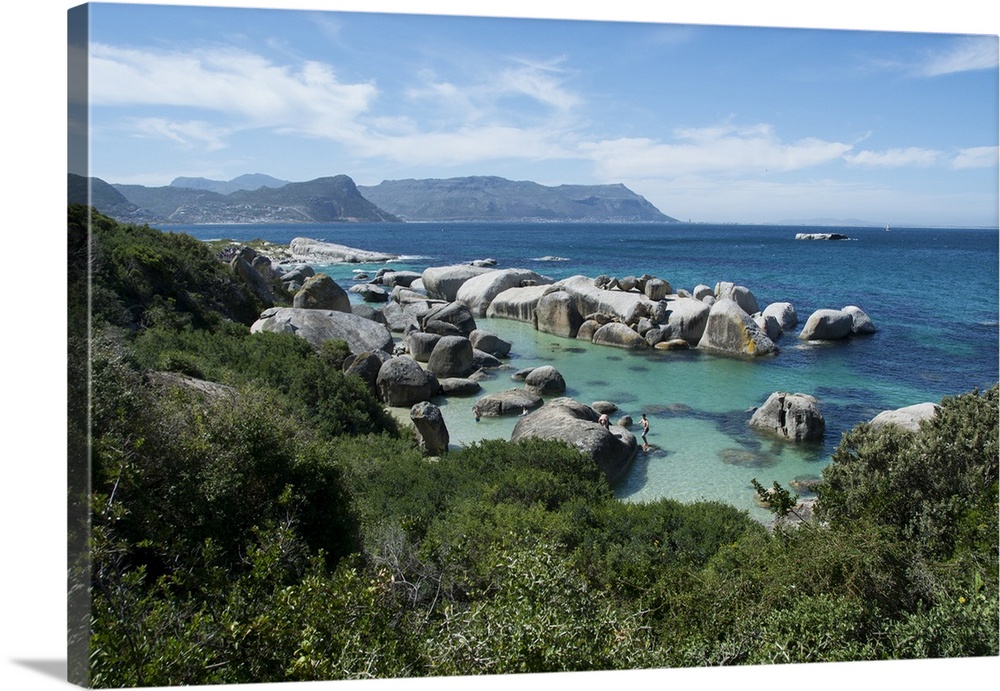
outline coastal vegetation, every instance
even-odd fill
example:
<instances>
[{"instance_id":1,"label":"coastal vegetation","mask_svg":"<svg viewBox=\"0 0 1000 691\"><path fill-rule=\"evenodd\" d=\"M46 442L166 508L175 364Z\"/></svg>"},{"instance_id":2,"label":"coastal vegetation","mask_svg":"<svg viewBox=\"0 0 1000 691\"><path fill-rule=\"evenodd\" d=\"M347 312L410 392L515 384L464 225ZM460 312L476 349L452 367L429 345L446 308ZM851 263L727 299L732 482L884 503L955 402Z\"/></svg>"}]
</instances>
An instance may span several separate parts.
<instances>
[{"instance_id":1,"label":"coastal vegetation","mask_svg":"<svg viewBox=\"0 0 1000 691\"><path fill-rule=\"evenodd\" d=\"M398 426L360 379L343 373L345 344L330 341L319 350L291 333L249 333L262 306L208 246L188 236L120 223L76 204L69 209L70 441L90 440L89 464L71 465L71 473L87 473L79 524L70 526L73 578L87 590L88 610L71 633L83 640L85 674L92 687L118 687L946 657L996 656L998 651L998 387L942 399L940 413L915 431L861 424L844 436L819 484L815 519L798 524L783 519L794 502L775 487L777 523L766 526L725 503L619 502L596 463L560 441L484 441L428 459L409 431ZM88 547L73 554L74 537L82 531Z\"/></svg>"}]
</instances>

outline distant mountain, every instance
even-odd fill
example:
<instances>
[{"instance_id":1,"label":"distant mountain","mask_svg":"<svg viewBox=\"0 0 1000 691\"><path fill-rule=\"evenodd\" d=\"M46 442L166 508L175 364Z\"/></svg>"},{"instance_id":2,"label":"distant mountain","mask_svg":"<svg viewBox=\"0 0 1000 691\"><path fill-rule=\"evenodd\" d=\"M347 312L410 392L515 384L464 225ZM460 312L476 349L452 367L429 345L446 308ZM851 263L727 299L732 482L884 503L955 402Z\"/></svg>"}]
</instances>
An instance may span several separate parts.
<instances>
[{"instance_id":1,"label":"distant mountain","mask_svg":"<svg viewBox=\"0 0 1000 691\"><path fill-rule=\"evenodd\" d=\"M225 194L207 190L181 186L147 187L139 185L109 185L98 178L89 178L94 206L103 213L122 222L138 222L152 224L264 223L275 222L351 222L400 221L396 217L382 210L361 195L351 179L346 174L299 183L288 183L277 189L263 187L253 190L240 190ZM71 196L81 200L86 199L87 178L71 175L70 184Z\"/></svg>"},{"instance_id":2,"label":"distant mountain","mask_svg":"<svg viewBox=\"0 0 1000 691\"><path fill-rule=\"evenodd\" d=\"M97 178L88 178L74 174L68 174L68 203L91 205L108 215L130 216L136 214L139 208L112 186L104 181Z\"/></svg>"},{"instance_id":3,"label":"distant mountain","mask_svg":"<svg viewBox=\"0 0 1000 691\"><path fill-rule=\"evenodd\" d=\"M279 188L289 184L289 181L281 180L264 174L257 173L242 175L228 181L218 181L200 177L177 177L170 183L170 187L183 187L214 192L225 195L236 191L245 190L253 191L262 187Z\"/></svg>"},{"instance_id":4,"label":"distant mountain","mask_svg":"<svg viewBox=\"0 0 1000 691\"><path fill-rule=\"evenodd\" d=\"M385 181L375 186L358 186L362 194L383 209L407 221L626 221L678 222L662 213L642 197L620 184L608 185L565 185L550 187L527 181L519 182L491 176L476 176L445 179L413 179Z\"/></svg>"}]
</instances>

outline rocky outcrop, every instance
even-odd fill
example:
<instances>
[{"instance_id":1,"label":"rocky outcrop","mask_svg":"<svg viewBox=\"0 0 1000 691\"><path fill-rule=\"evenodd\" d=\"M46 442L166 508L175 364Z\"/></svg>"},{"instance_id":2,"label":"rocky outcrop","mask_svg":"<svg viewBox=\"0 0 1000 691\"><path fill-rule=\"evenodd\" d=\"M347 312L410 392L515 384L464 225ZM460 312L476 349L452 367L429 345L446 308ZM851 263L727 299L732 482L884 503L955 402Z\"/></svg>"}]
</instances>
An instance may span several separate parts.
<instances>
[{"instance_id":1,"label":"rocky outcrop","mask_svg":"<svg viewBox=\"0 0 1000 691\"><path fill-rule=\"evenodd\" d=\"M337 339L345 341L353 354L374 350L392 351L393 345L392 335L385 326L375 321L347 312L328 310L292 308L276 308L265 310L251 327L251 333L264 332L292 333L306 340L318 349L326 340Z\"/></svg>"},{"instance_id":2,"label":"rocky outcrop","mask_svg":"<svg viewBox=\"0 0 1000 691\"><path fill-rule=\"evenodd\" d=\"M932 402L922 403L893 410L884 411L875 416L869 423L872 427L881 428L891 424L911 432L918 432L922 421L933 419L939 412L941 406Z\"/></svg>"},{"instance_id":3,"label":"rocky outcrop","mask_svg":"<svg viewBox=\"0 0 1000 691\"><path fill-rule=\"evenodd\" d=\"M613 485L621 480L637 454L638 448L636 437L623 427L617 426L606 429L598 422L600 416L593 408L569 398L556 398L530 414L517 421L510 440L515 442L528 438L537 438L559 440L573 446L586 456L594 460L605 475L608 482Z\"/></svg>"},{"instance_id":4,"label":"rocky outcrop","mask_svg":"<svg viewBox=\"0 0 1000 691\"><path fill-rule=\"evenodd\" d=\"M828 309L820 309L813 312L807 320L798 337L803 340L838 340L843 339L851 335L854 323L854 319L852 315L842 310Z\"/></svg>"},{"instance_id":5,"label":"rocky outcrop","mask_svg":"<svg viewBox=\"0 0 1000 691\"><path fill-rule=\"evenodd\" d=\"M421 316L421 326L423 330L444 335L456 335L469 336L476 328L475 318L468 306L459 302L452 302L430 308L426 313Z\"/></svg>"},{"instance_id":6,"label":"rocky outcrop","mask_svg":"<svg viewBox=\"0 0 1000 691\"><path fill-rule=\"evenodd\" d=\"M398 407L408 407L423 401L427 401L438 393L440 388L438 380L432 373L425 370L413 359L405 355L394 357L383 364L378 373L376 384L380 399L389 406Z\"/></svg>"},{"instance_id":7,"label":"rocky outcrop","mask_svg":"<svg viewBox=\"0 0 1000 691\"><path fill-rule=\"evenodd\" d=\"M734 301L746 314L753 315L759 311L757 300L751 291L745 286L737 285L731 282L718 282L714 291L716 302L723 299L729 299Z\"/></svg>"},{"instance_id":8,"label":"rocky outcrop","mask_svg":"<svg viewBox=\"0 0 1000 691\"><path fill-rule=\"evenodd\" d=\"M450 435L439 407L426 401L412 405L410 412L410 418L414 425L418 441L425 454L432 456L437 456L447 452L450 439Z\"/></svg>"},{"instance_id":9,"label":"rocky outcrop","mask_svg":"<svg viewBox=\"0 0 1000 691\"><path fill-rule=\"evenodd\" d=\"M535 308L535 327L539 331L567 338L575 338L580 327L584 320L577 308L575 302L570 294L561 290L550 290L539 299Z\"/></svg>"},{"instance_id":10,"label":"rocky outcrop","mask_svg":"<svg viewBox=\"0 0 1000 691\"><path fill-rule=\"evenodd\" d=\"M450 302L456 301L459 288L469 279L487 272L494 270L485 266L476 266L468 264L439 267L431 267L424 270L422 276L424 288L429 297Z\"/></svg>"},{"instance_id":11,"label":"rocky outcrop","mask_svg":"<svg viewBox=\"0 0 1000 691\"><path fill-rule=\"evenodd\" d=\"M795 393L775 392L770 395L765 403L755 411L750 421L750 425L755 428L794 442L818 440L822 438L825 431L825 421L818 408L817 400L810 395Z\"/></svg>"},{"instance_id":12,"label":"rocky outcrop","mask_svg":"<svg viewBox=\"0 0 1000 691\"><path fill-rule=\"evenodd\" d=\"M529 323L534 323L535 315L535 309L539 300L551 289L549 284L542 285L518 287L508 289L498 294L491 302L487 310L486 316L490 318L504 318Z\"/></svg>"},{"instance_id":13,"label":"rocky outcrop","mask_svg":"<svg viewBox=\"0 0 1000 691\"><path fill-rule=\"evenodd\" d=\"M351 312L350 300L346 291L342 288L327 274L320 273L306 279L299 290L295 294L293 301L293 307L303 309L310 309L333 310L343 312Z\"/></svg>"},{"instance_id":14,"label":"rocky outcrop","mask_svg":"<svg viewBox=\"0 0 1000 691\"><path fill-rule=\"evenodd\" d=\"M774 343L736 302L728 298L717 299L711 307L704 334L698 344L698 348L724 354L757 357L776 354L779 350Z\"/></svg>"},{"instance_id":15,"label":"rocky outcrop","mask_svg":"<svg viewBox=\"0 0 1000 691\"><path fill-rule=\"evenodd\" d=\"M262 305L270 307L275 303L275 297L272 282L263 276L258 270L253 267L252 262L257 255L252 248L245 247L230 261L230 266L238 278L243 282Z\"/></svg>"},{"instance_id":16,"label":"rocky outcrop","mask_svg":"<svg viewBox=\"0 0 1000 691\"><path fill-rule=\"evenodd\" d=\"M846 240L850 238L847 235L839 233L798 233L794 236L796 240Z\"/></svg>"},{"instance_id":17,"label":"rocky outcrop","mask_svg":"<svg viewBox=\"0 0 1000 691\"><path fill-rule=\"evenodd\" d=\"M474 350L469 339L461 336L443 336L435 344L427 363L427 369L437 377L464 377L474 372Z\"/></svg>"},{"instance_id":18,"label":"rocky outcrop","mask_svg":"<svg viewBox=\"0 0 1000 691\"><path fill-rule=\"evenodd\" d=\"M377 394L377 382L378 374L382 365L391 358L391 354L381 350L358 353L344 362L344 374L356 376L362 379L373 394Z\"/></svg>"},{"instance_id":19,"label":"rocky outcrop","mask_svg":"<svg viewBox=\"0 0 1000 691\"><path fill-rule=\"evenodd\" d=\"M566 383L564 378L560 372L554 367L550 365L545 365L532 369L525 379L525 387L534 393L543 396L555 395L564 393L566 389Z\"/></svg>"},{"instance_id":20,"label":"rocky outcrop","mask_svg":"<svg viewBox=\"0 0 1000 691\"><path fill-rule=\"evenodd\" d=\"M550 283L550 279L545 278L532 270L522 269L497 269L473 277L464 282L457 292L456 301L464 304L471 310L474 315L484 316L493 300L501 293L511 288Z\"/></svg>"},{"instance_id":21,"label":"rocky outcrop","mask_svg":"<svg viewBox=\"0 0 1000 691\"><path fill-rule=\"evenodd\" d=\"M618 322L612 322L600 327L595 331L592 340L594 344L633 350L643 350L649 347L647 341L637 332L625 324Z\"/></svg>"},{"instance_id":22,"label":"rocky outcrop","mask_svg":"<svg viewBox=\"0 0 1000 691\"><path fill-rule=\"evenodd\" d=\"M481 415L487 417L495 417L521 415L526 411L531 411L542 405L543 401L539 395L525 389L512 389L484 396L477 400L476 406L479 410Z\"/></svg>"},{"instance_id":23,"label":"rocky outcrop","mask_svg":"<svg viewBox=\"0 0 1000 691\"><path fill-rule=\"evenodd\" d=\"M398 255L393 254L369 251L332 243L323 242L308 238L298 237L291 240L289 244L289 249L294 259L305 263L318 264L353 263L369 262L376 263L382 263L398 259Z\"/></svg>"}]
</instances>

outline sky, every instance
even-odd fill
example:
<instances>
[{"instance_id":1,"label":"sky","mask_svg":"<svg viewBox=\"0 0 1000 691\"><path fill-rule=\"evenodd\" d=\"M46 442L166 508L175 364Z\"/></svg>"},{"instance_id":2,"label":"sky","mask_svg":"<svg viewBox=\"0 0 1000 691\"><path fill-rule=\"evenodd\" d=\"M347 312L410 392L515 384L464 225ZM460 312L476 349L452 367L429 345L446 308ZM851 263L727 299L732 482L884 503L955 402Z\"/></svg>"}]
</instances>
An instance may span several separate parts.
<instances>
[{"instance_id":1,"label":"sky","mask_svg":"<svg viewBox=\"0 0 1000 691\"><path fill-rule=\"evenodd\" d=\"M829 218L904 225L998 225L998 43L996 35L757 27L652 22L423 15L373 12L108 4L92 4L88 50L89 90L73 97L90 103L90 174L112 183L164 186L180 175L225 180L247 173L263 173L292 182L345 173L361 186L392 179L492 175L550 185L622 183L669 215L684 221L761 223Z\"/></svg>"}]
</instances>

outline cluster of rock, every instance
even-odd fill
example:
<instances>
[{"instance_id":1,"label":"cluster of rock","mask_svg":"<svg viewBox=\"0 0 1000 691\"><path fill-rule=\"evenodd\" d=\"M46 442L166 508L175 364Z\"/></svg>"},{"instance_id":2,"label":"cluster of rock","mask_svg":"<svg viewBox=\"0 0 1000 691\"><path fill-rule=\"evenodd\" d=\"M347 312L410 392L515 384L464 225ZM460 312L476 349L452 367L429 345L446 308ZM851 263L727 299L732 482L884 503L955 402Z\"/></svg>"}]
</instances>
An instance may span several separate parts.
<instances>
[{"instance_id":1,"label":"cluster of rock","mask_svg":"<svg viewBox=\"0 0 1000 691\"><path fill-rule=\"evenodd\" d=\"M845 240L850 239L847 235L840 233L798 233L794 236L796 240Z\"/></svg>"}]
</instances>

